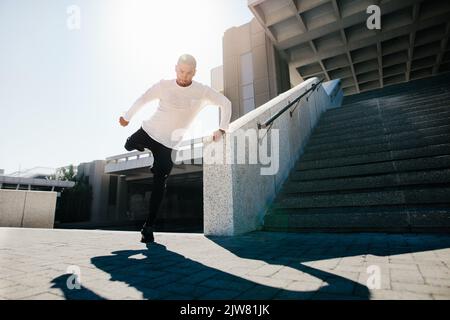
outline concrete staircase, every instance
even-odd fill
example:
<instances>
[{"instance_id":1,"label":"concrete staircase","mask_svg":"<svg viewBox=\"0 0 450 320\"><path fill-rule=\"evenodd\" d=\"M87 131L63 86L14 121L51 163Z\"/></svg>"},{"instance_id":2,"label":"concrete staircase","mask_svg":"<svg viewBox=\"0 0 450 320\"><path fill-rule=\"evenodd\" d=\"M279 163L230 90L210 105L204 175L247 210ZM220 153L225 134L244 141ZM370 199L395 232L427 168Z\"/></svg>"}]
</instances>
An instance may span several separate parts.
<instances>
[{"instance_id":1,"label":"concrete staircase","mask_svg":"<svg viewBox=\"0 0 450 320\"><path fill-rule=\"evenodd\" d=\"M313 133L304 152L266 214L263 228L268 231L361 232L450 232L450 76L437 79L418 81L346 98L342 107L325 112Z\"/></svg>"}]
</instances>

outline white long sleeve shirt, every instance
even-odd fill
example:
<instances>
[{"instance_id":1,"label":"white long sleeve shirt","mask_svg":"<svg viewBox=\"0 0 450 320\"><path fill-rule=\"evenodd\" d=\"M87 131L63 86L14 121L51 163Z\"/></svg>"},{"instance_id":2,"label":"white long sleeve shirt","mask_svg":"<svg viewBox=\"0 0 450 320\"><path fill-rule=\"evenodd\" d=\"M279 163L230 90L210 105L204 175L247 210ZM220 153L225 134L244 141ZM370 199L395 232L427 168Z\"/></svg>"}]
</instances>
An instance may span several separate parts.
<instances>
[{"instance_id":1,"label":"white long sleeve shirt","mask_svg":"<svg viewBox=\"0 0 450 320\"><path fill-rule=\"evenodd\" d=\"M153 100L159 99L159 104L155 113L149 119L142 122L142 128L151 138L172 149L177 149L177 145L181 142L184 134L196 116L202 109L205 105L216 105L220 107L221 113L221 120L218 128L228 131L231 115L231 101L215 90L194 80L191 85L187 87L179 86L175 80L162 80L151 87L139 98L123 116L125 120L130 121L133 116L147 103Z\"/></svg>"}]
</instances>

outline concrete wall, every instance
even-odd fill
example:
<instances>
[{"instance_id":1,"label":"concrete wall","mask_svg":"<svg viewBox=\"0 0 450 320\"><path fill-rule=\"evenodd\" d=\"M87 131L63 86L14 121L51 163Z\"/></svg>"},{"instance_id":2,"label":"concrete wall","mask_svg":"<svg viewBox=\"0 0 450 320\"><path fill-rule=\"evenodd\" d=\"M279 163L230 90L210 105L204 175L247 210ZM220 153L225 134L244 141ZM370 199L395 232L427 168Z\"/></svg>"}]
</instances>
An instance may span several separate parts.
<instances>
[{"instance_id":1,"label":"concrete wall","mask_svg":"<svg viewBox=\"0 0 450 320\"><path fill-rule=\"evenodd\" d=\"M251 131L257 131L257 124L264 122L312 86L319 79L313 78L286 92L230 124L230 129L225 138L205 145L203 170L204 178L204 234L209 235L234 235L256 230L262 225L266 210L280 190L283 183L301 154L306 143L321 114L328 109L331 104L330 98L321 85L308 100L304 98L291 117L288 110L274 122L271 135L275 130L279 135L278 139L274 136L274 140L270 141L269 146L275 156L278 155L279 167L277 172L267 175L263 175L261 170L267 166L259 162L255 164L226 163L226 159L236 159L236 148L233 148L234 141L244 132ZM208 151L214 147L223 157L223 164L217 163L212 163L213 153ZM261 149L250 151L247 143L245 151L246 155L260 153Z\"/></svg>"},{"instance_id":2,"label":"concrete wall","mask_svg":"<svg viewBox=\"0 0 450 320\"><path fill-rule=\"evenodd\" d=\"M90 222L99 222L108 221L110 217L108 213L108 200L109 182L110 176L104 173L106 161L104 160L97 160L87 163L82 163L78 166L78 170L77 175L83 174L89 177L89 183L92 187L92 197L91 215Z\"/></svg>"},{"instance_id":3,"label":"concrete wall","mask_svg":"<svg viewBox=\"0 0 450 320\"><path fill-rule=\"evenodd\" d=\"M131 218L126 215L129 209L127 205L128 201L128 183L123 175L117 176L117 181L116 200L114 204L109 204L109 198L111 179L111 175L105 173L106 160L95 160L88 163L81 163L78 167L78 175L85 174L83 175L89 177L89 183L92 188L92 195L91 216L89 222L95 224L107 224L112 222L128 220Z\"/></svg>"},{"instance_id":4,"label":"concrete wall","mask_svg":"<svg viewBox=\"0 0 450 320\"><path fill-rule=\"evenodd\" d=\"M38 191L6 190L0 190L0 227L17 227L40 228L53 228L57 194L56 192Z\"/></svg>"},{"instance_id":5,"label":"concrete wall","mask_svg":"<svg viewBox=\"0 0 450 320\"><path fill-rule=\"evenodd\" d=\"M224 92L224 83L223 78L224 80L223 73L223 65L221 65L211 70L211 87L219 92L223 94Z\"/></svg>"}]
</instances>

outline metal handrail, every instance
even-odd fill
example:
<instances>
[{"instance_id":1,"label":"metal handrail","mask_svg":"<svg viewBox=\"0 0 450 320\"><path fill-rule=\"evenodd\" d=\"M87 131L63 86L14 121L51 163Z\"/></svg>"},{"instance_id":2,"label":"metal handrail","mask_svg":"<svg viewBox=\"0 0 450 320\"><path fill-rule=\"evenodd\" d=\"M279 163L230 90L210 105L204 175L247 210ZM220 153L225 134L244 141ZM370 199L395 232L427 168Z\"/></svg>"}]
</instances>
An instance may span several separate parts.
<instances>
[{"instance_id":1,"label":"metal handrail","mask_svg":"<svg viewBox=\"0 0 450 320\"><path fill-rule=\"evenodd\" d=\"M281 110L266 121L263 123L258 123L258 129L263 129L268 127L272 125L272 123L286 111L291 108L291 107L297 103L310 92L315 90L323 81L324 83L324 79L321 79L320 81L312 85L311 88L306 91L294 100ZM292 113L291 111L291 115L292 117Z\"/></svg>"}]
</instances>

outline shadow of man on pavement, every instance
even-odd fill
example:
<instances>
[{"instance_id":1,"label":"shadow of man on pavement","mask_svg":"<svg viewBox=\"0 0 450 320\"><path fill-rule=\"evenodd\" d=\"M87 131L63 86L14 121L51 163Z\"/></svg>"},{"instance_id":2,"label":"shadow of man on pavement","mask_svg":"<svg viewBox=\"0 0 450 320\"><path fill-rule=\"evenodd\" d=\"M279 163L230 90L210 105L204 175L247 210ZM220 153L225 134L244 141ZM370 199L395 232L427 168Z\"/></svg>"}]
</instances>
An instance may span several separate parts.
<instances>
[{"instance_id":1,"label":"shadow of man on pavement","mask_svg":"<svg viewBox=\"0 0 450 320\"><path fill-rule=\"evenodd\" d=\"M87 288L80 284L78 288L74 286L74 278L73 280L74 275L70 274L65 274L55 278L51 281L52 285L52 288L56 288L61 290L63 292L65 299L70 300L104 300L106 299Z\"/></svg>"},{"instance_id":2,"label":"shadow of man on pavement","mask_svg":"<svg viewBox=\"0 0 450 320\"><path fill-rule=\"evenodd\" d=\"M118 281L136 289L142 293L142 298L147 299L253 299L309 299L318 292L327 291L329 286L333 286L333 282L321 287L321 283L332 279L336 283L346 286L358 286L360 294L356 299L369 299L369 293L366 287L346 278L306 266L297 266L299 273L306 273L320 280L311 285L315 289L303 290L290 290L274 286L261 284L251 280L213 268L166 249L164 245L154 243L149 245L147 250L124 250L112 252L113 255L95 257L91 259L92 264L101 270L103 269L110 274L110 281Z\"/></svg>"}]
</instances>

